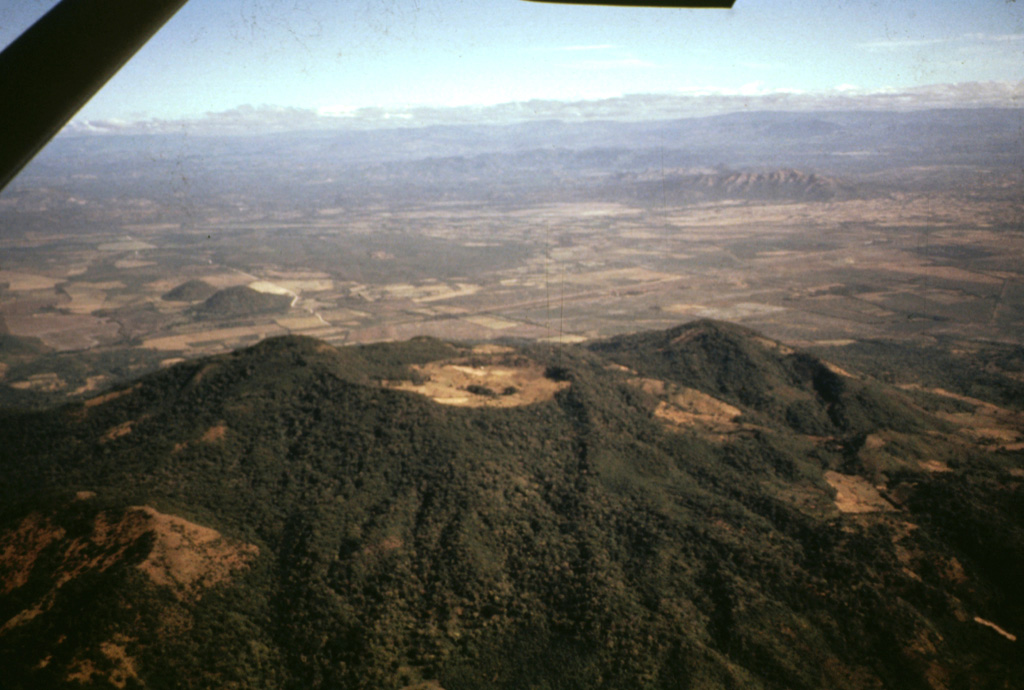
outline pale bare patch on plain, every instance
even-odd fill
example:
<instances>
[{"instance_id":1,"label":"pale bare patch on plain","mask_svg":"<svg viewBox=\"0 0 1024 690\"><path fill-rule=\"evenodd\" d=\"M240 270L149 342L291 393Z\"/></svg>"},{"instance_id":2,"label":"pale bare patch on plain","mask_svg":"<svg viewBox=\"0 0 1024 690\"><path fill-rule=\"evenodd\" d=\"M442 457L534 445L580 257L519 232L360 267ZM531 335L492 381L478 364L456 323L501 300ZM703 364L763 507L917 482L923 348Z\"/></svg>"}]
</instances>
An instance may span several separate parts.
<instances>
[{"instance_id":1,"label":"pale bare patch on plain","mask_svg":"<svg viewBox=\"0 0 1024 690\"><path fill-rule=\"evenodd\" d=\"M88 349L100 343L101 339L118 338L118 325L106 319L89 315L52 312L36 312L31 314L14 313L4 315L8 330L13 335L37 337L49 346L61 351L81 349Z\"/></svg>"},{"instance_id":2,"label":"pale bare patch on plain","mask_svg":"<svg viewBox=\"0 0 1024 690\"><path fill-rule=\"evenodd\" d=\"M125 288L124 284L118 281L99 283L72 283L64 286L62 291L70 297L70 302L64 305L64 309L73 314L88 315L107 306L107 290Z\"/></svg>"},{"instance_id":3,"label":"pale bare patch on plain","mask_svg":"<svg viewBox=\"0 0 1024 690\"><path fill-rule=\"evenodd\" d=\"M832 339L830 340L816 340L809 343L811 345L826 347L844 347L855 344L859 341L851 339Z\"/></svg>"},{"instance_id":4,"label":"pale bare patch on plain","mask_svg":"<svg viewBox=\"0 0 1024 690\"><path fill-rule=\"evenodd\" d=\"M334 281L329 278L309 278L305 279L279 280L275 283L285 289L295 293L310 292L325 292L334 290L335 286Z\"/></svg>"},{"instance_id":5,"label":"pale bare patch on plain","mask_svg":"<svg viewBox=\"0 0 1024 690\"><path fill-rule=\"evenodd\" d=\"M123 240L98 244L97 249L102 252L115 252L155 250L156 246L146 242L129 238Z\"/></svg>"},{"instance_id":6,"label":"pale bare patch on plain","mask_svg":"<svg viewBox=\"0 0 1024 690\"><path fill-rule=\"evenodd\" d=\"M771 304L748 302L740 302L719 307L710 306L696 311L695 315L699 317L727 321L739 321L749 317L760 316L786 311L786 308Z\"/></svg>"},{"instance_id":7,"label":"pale bare patch on plain","mask_svg":"<svg viewBox=\"0 0 1024 690\"><path fill-rule=\"evenodd\" d=\"M293 291L271 282L259 280L248 284L248 288L264 294L270 294L284 296L297 297L297 294Z\"/></svg>"},{"instance_id":8,"label":"pale bare patch on plain","mask_svg":"<svg viewBox=\"0 0 1024 690\"><path fill-rule=\"evenodd\" d=\"M1008 632L996 624L992 622L977 616L975 616L973 620L977 623L989 627L1005 638L1013 642L1017 640L1016 636Z\"/></svg>"},{"instance_id":9,"label":"pale bare patch on plain","mask_svg":"<svg viewBox=\"0 0 1024 690\"><path fill-rule=\"evenodd\" d=\"M588 341L590 339L585 336L572 334L561 334L563 335L548 336L534 339L538 342L541 342L559 344L577 344Z\"/></svg>"},{"instance_id":10,"label":"pale bare patch on plain","mask_svg":"<svg viewBox=\"0 0 1024 690\"><path fill-rule=\"evenodd\" d=\"M510 354L515 352L514 348L490 343L473 346L473 352L477 354L493 355Z\"/></svg>"},{"instance_id":11,"label":"pale bare patch on plain","mask_svg":"<svg viewBox=\"0 0 1024 690\"><path fill-rule=\"evenodd\" d=\"M428 296L415 298L414 301L418 303L429 303L437 301L447 300L476 294L481 288L481 286L468 283L457 283L455 288L451 288L442 293Z\"/></svg>"},{"instance_id":12,"label":"pale bare patch on plain","mask_svg":"<svg viewBox=\"0 0 1024 690\"><path fill-rule=\"evenodd\" d=\"M156 265L156 262L152 261L124 259L115 261L114 265L116 269L123 270L147 267Z\"/></svg>"},{"instance_id":13,"label":"pale bare patch on plain","mask_svg":"<svg viewBox=\"0 0 1024 690\"><path fill-rule=\"evenodd\" d=\"M332 325L319 316L310 315L309 316L284 317L275 319L275 323L281 327L291 331L305 331L328 328Z\"/></svg>"},{"instance_id":14,"label":"pale bare patch on plain","mask_svg":"<svg viewBox=\"0 0 1024 690\"><path fill-rule=\"evenodd\" d=\"M950 266L918 265L902 262L883 262L876 265L878 269L892 272L959 282L964 282L993 285L999 285L1003 280L986 274L978 273Z\"/></svg>"},{"instance_id":15,"label":"pale bare patch on plain","mask_svg":"<svg viewBox=\"0 0 1024 690\"><path fill-rule=\"evenodd\" d=\"M94 498L97 494L93 491L86 490L76 491L75 500L79 501L88 500Z\"/></svg>"},{"instance_id":16,"label":"pale bare patch on plain","mask_svg":"<svg viewBox=\"0 0 1024 690\"><path fill-rule=\"evenodd\" d=\"M512 321L498 317L484 315L468 316L466 320L474 324L493 330L505 330L519 326L517 322Z\"/></svg>"},{"instance_id":17,"label":"pale bare patch on plain","mask_svg":"<svg viewBox=\"0 0 1024 690\"><path fill-rule=\"evenodd\" d=\"M412 392L427 396L440 404L471 407L516 407L552 399L557 392L571 385L566 381L554 381L546 377L544 366L521 357L512 364L504 363L501 357L493 357L490 363L481 363L478 357L436 362L412 367L423 382L399 381L385 382L385 387ZM471 385L492 391L493 395L473 393L467 390Z\"/></svg>"},{"instance_id":18,"label":"pale bare patch on plain","mask_svg":"<svg viewBox=\"0 0 1024 690\"><path fill-rule=\"evenodd\" d=\"M624 285L634 283L665 282L679 280L680 276L676 274L655 271L641 267L633 268L618 268L572 274L564 277L566 283L588 286L599 286L603 287L616 284Z\"/></svg>"},{"instance_id":19,"label":"pale bare patch on plain","mask_svg":"<svg viewBox=\"0 0 1024 690\"><path fill-rule=\"evenodd\" d=\"M206 343L225 341L235 341L248 338L261 340L269 337L287 334L287 330L273 323L258 325L234 327L201 331L192 333L158 337L145 340L142 345L143 348L167 351L179 351L186 350L200 346Z\"/></svg>"},{"instance_id":20,"label":"pale bare patch on plain","mask_svg":"<svg viewBox=\"0 0 1024 690\"><path fill-rule=\"evenodd\" d=\"M43 275L14 271L0 270L0 283L7 283L9 287L8 289L15 292L21 291L44 290L52 290L62 279Z\"/></svg>"},{"instance_id":21,"label":"pale bare patch on plain","mask_svg":"<svg viewBox=\"0 0 1024 690\"><path fill-rule=\"evenodd\" d=\"M692 314L706 309L708 307L704 304L686 303L676 303L662 307L662 311L677 314Z\"/></svg>"},{"instance_id":22,"label":"pale bare patch on plain","mask_svg":"<svg viewBox=\"0 0 1024 690\"><path fill-rule=\"evenodd\" d=\"M239 271L220 273L200 276L201 280L214 287L219 289L241 285L246 285L257 280L255 276Z\"/></svg>"},{"instance_id":23,"label":"pale bare patch on plain","mask_svg":"<svg viewBox=\"0 0 1024 690\"><path fill-rule=\"evenodd\" d=\"M880 495L879 491L864 478L857 476L846 475L833 471L825 471L824 476L826 482L836 490L835 504L839 511L845 513L855 513L886 512L895 510L893 506Z\"/></svg>"}]
</instances>

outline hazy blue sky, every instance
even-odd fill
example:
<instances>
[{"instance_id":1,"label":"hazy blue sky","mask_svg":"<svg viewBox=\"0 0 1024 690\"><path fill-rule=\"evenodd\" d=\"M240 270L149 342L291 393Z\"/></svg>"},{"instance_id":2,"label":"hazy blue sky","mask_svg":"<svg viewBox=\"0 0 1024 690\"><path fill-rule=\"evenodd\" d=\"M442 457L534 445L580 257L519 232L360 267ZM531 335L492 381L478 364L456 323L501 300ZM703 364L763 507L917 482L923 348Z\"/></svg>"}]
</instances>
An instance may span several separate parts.
<instances>
[{"instance_id":1,"label":"hazy blue sky","mask_svg":"<svg viewBox=\"0 0 1024 690\"><path fill-rule=\"evenodd\" d=\"M1024 3L1002 0L738 0L732 11L600 8L537 4L514 0L192 0L80 114L79 119L181 118L228 110L244 104L289 106L334 113L377 106L490 104L535 99L582 100L641 93L740 93L904 90L931 84L996 81L1017 83L1024 79ZM4 45L56 3L52 0L5 0L0 3L0 42Z\"/></svg>"}]
</instances>

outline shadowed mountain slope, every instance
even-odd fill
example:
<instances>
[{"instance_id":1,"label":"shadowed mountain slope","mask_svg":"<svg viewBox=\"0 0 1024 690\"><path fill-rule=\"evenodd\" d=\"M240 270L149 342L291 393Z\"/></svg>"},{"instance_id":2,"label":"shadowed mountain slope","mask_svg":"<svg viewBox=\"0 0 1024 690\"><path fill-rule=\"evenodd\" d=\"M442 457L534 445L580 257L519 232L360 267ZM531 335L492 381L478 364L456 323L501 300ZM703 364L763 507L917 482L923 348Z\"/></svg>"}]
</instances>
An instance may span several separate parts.
<instances>
[{"instance_id":1,"label":"shadowed mountain slope","mask_svg":"<svg viewBox=\"0 0 1024 690\"><path fill-rule=\"evenodd\" d=\"M281 312L287 310L293 299L290 295L260 292L247 286L233 286L215 292L194 308L195 313L202 317L243 317L273 312Z\"/></svg>"},{"instance_id":2,"label":"shadowed mountain slope","mask_svg":"<svg viewBox=\"0 0 1024 690\"><path fill-rule=\"evenodd\" d=\"M8 688L123 687L447 688L873 688L1010 687L1024 670L1015 636L1024 630L1024 599L1016 581L1024 561L1020 455L979 450L953 422L932 416L900 393L737 327L705 320L667 331L619 338L582 348L462 346L429 339L342 349L300 337L273 339L232 354L183 363L91 400L44 412L3 414L0 424L0 659ZM469 379L511 381L504 407L492 388L457 383Z\"/></svg>"},{"instance_id":3,"label":"shadowed mountain slope","mask_svg":"<svg viewBox=\"0 0 1024 690\"><path fill-rule=\"evenodd\" d=\"M167 301L180 301L189 302L204 301L208 299L218 292L213 286L201 280L193 279L180 284L164 294L161 298Z\"/></svg>"}]
</instances>

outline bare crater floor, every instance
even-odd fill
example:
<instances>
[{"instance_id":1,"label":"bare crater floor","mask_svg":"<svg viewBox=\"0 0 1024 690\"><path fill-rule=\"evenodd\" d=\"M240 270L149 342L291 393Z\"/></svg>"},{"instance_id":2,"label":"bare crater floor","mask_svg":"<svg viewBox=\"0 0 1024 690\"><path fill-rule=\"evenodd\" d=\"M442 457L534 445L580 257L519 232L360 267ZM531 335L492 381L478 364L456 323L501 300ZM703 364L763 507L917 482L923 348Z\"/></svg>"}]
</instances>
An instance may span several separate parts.
<instances>
[{"instance_id":1,"label":"bare crater floor","mask_svg":"<svg viewBox=\"0 0 1024 690\"><path fill-rule=\"evenodd\" d=\"M428 397L440 404L471 407L515 407L552 399L556 393L570 386L569 381L556 381L546 375L545 367L522 356L509 357L510 352L493 346L475 347L471 356L411 366L417 380L385 382L388 388L413 392Z\"/></svg>"}]
</instances>

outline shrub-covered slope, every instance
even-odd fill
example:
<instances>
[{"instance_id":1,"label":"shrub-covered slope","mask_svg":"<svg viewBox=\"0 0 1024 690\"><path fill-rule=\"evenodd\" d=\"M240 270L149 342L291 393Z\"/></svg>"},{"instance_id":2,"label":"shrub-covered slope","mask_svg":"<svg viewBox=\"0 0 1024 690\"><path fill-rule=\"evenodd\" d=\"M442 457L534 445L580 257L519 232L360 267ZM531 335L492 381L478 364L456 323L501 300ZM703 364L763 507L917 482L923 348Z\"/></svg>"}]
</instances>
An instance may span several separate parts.
<instances>
[{"instance_id":1,"label":"shrub-covered slope","mask_svg":"<svg viewBox=\"0 0 1024 690\"><path fill-rule=\"evenodd\" d=\"M897 393L734 326L701 321L666 332L642 334L579 348L472 349L428 339L339 350L310 339L280 337L232 354L184 363L92 400L41 413L9 413L0 419L0 656L5 687L294 688L575 688L869 688L1011 687L1024 670L1014 633L1024 630L1024 601L1016 582L1024 562L1019 455L976 449L951 422L934 418ZM495 407L472 390L456 405L393 386L442 375L441 362L461 372L514 372L533 362L567 385L528 405Z\"/></svg>"}]
</instances>

